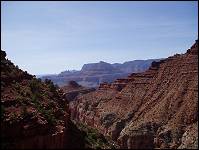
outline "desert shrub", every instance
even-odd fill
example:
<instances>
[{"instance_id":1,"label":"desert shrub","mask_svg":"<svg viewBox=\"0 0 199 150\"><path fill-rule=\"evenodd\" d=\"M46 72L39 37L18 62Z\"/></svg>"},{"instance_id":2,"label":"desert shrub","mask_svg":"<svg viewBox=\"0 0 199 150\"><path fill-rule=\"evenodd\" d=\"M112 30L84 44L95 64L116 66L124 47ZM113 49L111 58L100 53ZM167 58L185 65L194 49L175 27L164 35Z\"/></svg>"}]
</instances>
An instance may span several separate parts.
<instances>
[{"instance_id":1,"label":"desert shrub","mask_svg":"<svg viewBox=\"0 0 199 150\"><path fill-rule=\"evenodd\" d=\"M51 92L55 93L56 91L56 86L55 88L54 84L50 84L50 88L49 86Z\"/></svg>"},{"instance_id":2,"label":"desert shrub","mask_svg":"<svg viewBox=\"0 0 199 150\"><path fill-rule=\"evenodd\" d=\"M49 88L52 93L57 94L56 90L58 89L58 85L55 84L54 86L54 84L51 80L47 79L45 79L45 84L47 84Z\"/></svg>"},{"instance_id":3,"label":"desert shrub","mask_svg":"<svg viewBox=\"0 0 199 150\"><path fill-rule=\"evenodd\" d=\"M41 105L39 101L39 100L41 97L40 93L33 93L31 98L31 102L37 107L40 105Z\"/></svg>"},{"instance_id":4,"label":"desert shrub","mask_svg":"<svg viewBox=\"0 0 199 150\"><path fill-rule=\"evenodd\" d=\"M92 132L88 134L89 137L94 140L97 140L97 133L93 132Z\"/></svg>"},{"instance_id":5,"label":"desert shrub","mask_svg":"<svg viewBox=\"0 0 199 150\"><path fill-rule=\"evenodd\" d=\"M26 118L24 117L28 116L28 114L27 107L24 105L22 105L22 113L21 113L23 118Z\"/></svg>"},{"instance_id":6,"label":"desert shrub","mask_svg":"<svg viewBox=\"0 0 199 150\"><path fill-rule=\"evenodd\" d=\"M110 142L112 140L108 140L103 136L104 135L98 132L100 131L96 130L98 129L92 128L84 124L80 123L75 122L77 123L76 124L79 130L83 133L84 137L84 141L85 141L88 147L88 148L97 149L116 149L116 146L119 148L118 146L114 144ZM111 139L111 137L108 138Z\"/></svg>"},{"instance_id":7,"label":"desert shrub","mask_svg":"<svg viewBox=\"0 0 199 150\"><path fill-rule=\"evenodd\" d=\"M15 89L18 91L20 91L20 84L19 83L15 83Z\"/></svg>"},{"instance_id":8,"label":"desert shrub","mask_svg":"<svg viewBox=\"0 0 199 150\"><path fill-rule=\"evenodd\" d=\"M30 82L30 86L32 93L40 92L39 91L40 87L40 83L37 79L33 78Z\"/></svg>"},{"instance_id":9,"label":"desert shrub","mask_svg":"<svg viewBox=\"0 0 199 150\"><path fill-rule=\"evenodd\" d=\"M54 124L58 121L57 120L54 115L53 110L49 108L47 109L45 109L39 101L40 98L36 92L34 95L33 93L32 99L33 100L31 100L34 105L39 112L43 115L48 122L48 123L53 124Z\"/></svg>"},{"instance_id":10,"label":"desert shrub","mask_svg":"<svg viewBox=\"0 0 199 150\"><path fill-rule=\"evenodd\" d=\"M17 95L19 96L15 96L17 97L15 98L18 103L22 106L25 105L29 103L28 99L20 95Z\"/></svg>"},{"instance_id":11,"label":"desert shrub","mask_svg":"<svg viewBox=\"0 0 199 150\"><path fill-rule=\"evenodd\" d=\"M29 88L27 86L25 87L21 90L23 94L21 95L26 96L30 97L31 96L31 92Z\"/></svg>"},{"instance_id":12,"label":"desert shrub","mask_svg":"<svg viewBox=\"0 0 199 150\"><path fill-rule=\"evenodd\" d=\"M49 109L54 107L55 104L54 101L50 101L47 107L48 109L49 107Z\"/></svg>"},{"instance_id":13,"label":"desert shrub","mask_svg":"<svg viewBox=\"0 0 199 150\"><path fill-rule=\"evenodd\" d=\"M43 116L44 114L44 116L48 122L48 123L53 124L55 124L57 121L54 115L52 110L50 109L51 110L46 110L41 106L40 105L39 110L42 114Z\"/></svg>"}]
</instances>

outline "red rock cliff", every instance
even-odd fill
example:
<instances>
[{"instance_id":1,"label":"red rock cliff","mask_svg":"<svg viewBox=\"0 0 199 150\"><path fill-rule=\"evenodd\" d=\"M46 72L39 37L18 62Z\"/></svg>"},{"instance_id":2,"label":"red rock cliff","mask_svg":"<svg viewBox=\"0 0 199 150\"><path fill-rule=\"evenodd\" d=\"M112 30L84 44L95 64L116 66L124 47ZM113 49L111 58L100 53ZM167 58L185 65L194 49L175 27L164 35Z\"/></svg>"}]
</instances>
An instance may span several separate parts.
<instances>
[{"instance_id":1,"label":"red rock cliff","mask_svg":"<svg viewBox=\"0 0 199 150\"><path fill-rule=\"evenodd\" d=\"M188 131L188 126L192 126L198 122L197 113L198 115L198 40L185 54L177 54L159 62L153 62L150 68L146 71L142 73L133 73L128 78L117 80L111 84L101 84L98 90L82 96L69 104L72 119L82 122L97 129L105 135L110 135L113 139L117 141L121 148L178 148L180 145L186 147L190 147L186 142L186 135L194 134L192 140L193 140L191 146L197 149L197 144L193 145L197 138L197 134L190 129Z\"/></svg>"}]
</instances>

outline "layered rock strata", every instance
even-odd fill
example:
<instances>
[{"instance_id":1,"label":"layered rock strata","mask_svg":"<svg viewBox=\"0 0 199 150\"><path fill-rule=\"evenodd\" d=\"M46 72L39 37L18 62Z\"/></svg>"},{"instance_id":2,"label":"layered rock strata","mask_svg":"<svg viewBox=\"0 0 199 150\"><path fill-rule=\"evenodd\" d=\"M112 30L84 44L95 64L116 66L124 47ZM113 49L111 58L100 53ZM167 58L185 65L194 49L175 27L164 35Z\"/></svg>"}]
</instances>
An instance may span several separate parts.
<instances>
[{"instance_id":1,"label":"layered rock strata","mask_svg":"<svg viewBox=\"0 0 199 150\"><path fill-rule=\"evenodd\" d=\"M195 131L199 130L197 128L191 129L187 128L190 126L194 126L198 120L198 40L185 54L177 54L161 61L152 63L151 67L146 71L142 73L134 73L124 79L117 80L111 84L107 83L100 84L98 90L81 96L75 101L71 102L69 106L71 114L71 118L77 121L81 122L97 129L106 136L110 136L113 140L117 141L121 148L175 148L188 147L197 148L196 142L197 136ZM194 138L188 138L191 134L192 133Z\"/></svg>"}]
</instances>

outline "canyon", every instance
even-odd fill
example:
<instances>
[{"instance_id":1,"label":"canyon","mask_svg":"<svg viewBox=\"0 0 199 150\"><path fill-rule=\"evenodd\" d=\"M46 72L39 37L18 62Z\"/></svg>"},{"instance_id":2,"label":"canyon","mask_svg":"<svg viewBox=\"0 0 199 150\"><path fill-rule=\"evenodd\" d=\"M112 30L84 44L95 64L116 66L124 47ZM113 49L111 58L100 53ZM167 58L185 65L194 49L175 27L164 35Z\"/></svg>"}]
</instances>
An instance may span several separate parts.
<instances>
[{"instance_id":1,"label":"canyon","mask_svg":"<svg viewBox=\"0 0 199 150\"><path fill-rule=\"evenodd\" d=\"M1 147L10 149L14 148L21 149L34 148L45 149L90 148L94 149L101 148L148 149L158 148L162 149L167 148L175 149L179 148L198 149L198 39L185 54L176 54L165 59L157 60L152 62L148 70L142 72L132 73L124 78L119 78L111 82L102 82L97 88L85 87L75 81L69 81L68 84L60 88L54 85L52 81L48 79L41 80L14 65L7 57L5 51L1 51L1 133L2 144ZM83 69L90 70L89 64Z\"/></svg>"},{"instance_id":2,"label":"canyon","mask_svg":"<svg viewBox=\"0 0 199 150\"><path fill-rule=\"evenodd\" d=\"M86 94L77 96L74 100L69 103L70 115L71 119L99 130L99 132L117 142L120 148L136 149L167 148L191 148L198 149L198 40L197 40L185 54L176 54L160 61L153 61L149 69L141 73L133 73L127 77L115 80L113 83L102 83L96 91L93 91Z\"/></svg>"},{"instance_id":3,"label":"canyon","mask_svg":"<svg viewBox=\"0 0 199 150\"><path fill-rule=\"evenodd\" d=\"M75 98L69 96L70 94L65 93L55 85L54 85L52 81L47 79L43 81L28 73L12 63L7 57L6 52L1 50L1 149L60 149L93 148L108 148L113 147L104 137L103 135L92 129L88 128L80 123L76 123L71 120L68 106L69 100ZM71 81L68 87L63 87L65 92L69 89L70 93L72 89L78 88L78 92L73 90L73 94L84 94L96 90L92 88L85 88L72 81Z\"/></svg>"}]
</instances>

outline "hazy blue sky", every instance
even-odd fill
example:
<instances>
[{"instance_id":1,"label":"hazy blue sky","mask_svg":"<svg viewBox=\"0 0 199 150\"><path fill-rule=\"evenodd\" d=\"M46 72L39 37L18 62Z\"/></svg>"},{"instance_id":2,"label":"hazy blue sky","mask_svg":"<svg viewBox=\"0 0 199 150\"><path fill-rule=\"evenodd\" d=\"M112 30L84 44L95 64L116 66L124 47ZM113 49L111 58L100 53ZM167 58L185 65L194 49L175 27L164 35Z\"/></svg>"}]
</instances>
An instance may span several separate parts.
<instances>
[{"instance_id":1,"label":"hazy blue sky","mask_svg":"<svg viewBox=\"0 0 199 150\"><path fill-rule=\"evenodd\" d=\"M1 2L1 49L6 51L9 59L21 68L32 74L58 73L68 69L80 69L83 64L92 62L105 61L111 63L128 61L138 59L160 58L167 57L176 53L183 53L191 46L198 36L198 6L197 1L193 2L135 2L131 1L121 2L48 2L14 2Z\"/></svg>"}]
</instances>

